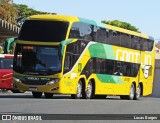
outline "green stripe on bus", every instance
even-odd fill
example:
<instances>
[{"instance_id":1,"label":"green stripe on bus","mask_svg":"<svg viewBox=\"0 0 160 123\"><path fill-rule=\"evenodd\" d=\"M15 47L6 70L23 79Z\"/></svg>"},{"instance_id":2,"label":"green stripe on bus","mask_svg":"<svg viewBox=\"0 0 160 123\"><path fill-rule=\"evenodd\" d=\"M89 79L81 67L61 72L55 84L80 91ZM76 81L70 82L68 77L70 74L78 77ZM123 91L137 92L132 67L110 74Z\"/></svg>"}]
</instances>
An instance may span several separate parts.
<instances>
[{"instance_id":1,"label":"green stripe on bus","mask_svg":"<svg viewBox=\"0 0 160 123\"><path fill-rule=\"evenodd\" d=\"M90 55L92 57L102 58L106 58L106 55L105 50L103 46L104 45L100 43L96 43L91 45L90 45L88 49L89 49Z\"/></svg>"},{"instance_id":2,"label":"green stripe on bus","mask_svg":"<svg viewBox=\"0 0 160 123\"><path fill-rule=\"evenodd\" d=\"M98 26L104 28L106 28L107 29L105 24L101 23L98 23Z\"/></svg>"},{"instance_id":3,"label":"green stripe on bus","mask_svg":"<svg viewBox=\"0 0 160 123\"><path fill-rule=\"evenodd\" d=\"M67 39L69 40L65 40L60 43L60 46L61 50L60 48L61 52L61 55L63 55L64 51L64 46L71 42L72 42L73 39Z\"/></svg>"},{"instance_id":4,"label":"green stripe on bus","mask_svg":"<svg viewBox=\"0 0 160 123\"><path fill-rule=\"evenodd\" d=\"M122 84L124 83L121 78L121 76L117 76L102 74L96 74L98 79L100 80L98 81L101 81L103 83L109 83Z\"/></svg>"},{"instance_id":5,"label":"green stripe on bus","mask_svg":"<svg viewBox=\"0 0 160 123\"><path fill-rule=\"evenodd\" d=\"M111 45L108 45L100 43L97 43L90 45L88 49L89 49L90 55L92 57L102 58L107 59L111 59L115 60L114 51Z\"/></svg>"},{"instance_id":6,"label":"green stripe on bus","mask_svg":"<svg viewBox=\"0 0 160 123\"><path fill-rule=\"evenodd\" d=\"M110 59L115 60L116 58L114 54L114 50L112 46L110 45L103 44L103 45L105 52L105 53L107 57L107 59Z\"/></svg>"},{"instance_id":7,"label":"green stripe on bus","mask_svg":"<svg viewBox=\"0 0 160 123\"><path fill-rule=\"evenodd\" d=\"M82 18L79 17L80 22L83 22L88 24L97 25L97 23L95 21Z\"/></svg>"}]
</instances>

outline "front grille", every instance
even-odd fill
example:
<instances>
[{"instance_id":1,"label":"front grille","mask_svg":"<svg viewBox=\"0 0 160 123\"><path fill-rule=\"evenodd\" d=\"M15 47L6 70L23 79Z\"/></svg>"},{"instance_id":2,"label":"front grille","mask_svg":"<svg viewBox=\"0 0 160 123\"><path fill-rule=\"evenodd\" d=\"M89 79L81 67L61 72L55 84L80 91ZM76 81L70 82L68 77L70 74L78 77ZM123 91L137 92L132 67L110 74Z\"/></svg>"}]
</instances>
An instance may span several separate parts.
<instances>
[{"instance_id":1,"label":"front grille","mask_svg":"<svg viewBox=\"0 0 160 123\"><path fill-rule=\"evenodd\" d=\"M22 83L28 85L47 85L45 84L49 81L39 81L27 80L23 80Z\"/></svg>"}]
</instances>

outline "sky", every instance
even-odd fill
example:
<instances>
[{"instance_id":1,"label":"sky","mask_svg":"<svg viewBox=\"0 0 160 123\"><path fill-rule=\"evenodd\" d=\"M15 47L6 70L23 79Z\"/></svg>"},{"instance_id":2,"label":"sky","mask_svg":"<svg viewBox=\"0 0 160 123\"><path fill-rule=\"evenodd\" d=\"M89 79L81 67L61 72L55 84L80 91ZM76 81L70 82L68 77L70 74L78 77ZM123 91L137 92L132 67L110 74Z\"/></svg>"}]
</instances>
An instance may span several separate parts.
<instances>
[{"instance_id":1,"label":"sky","mask_svg":"<svg viewBox=\"0 0 160 123\"><path fill-rule=\"evenodd\" d=\"M160 40L160 0L108 0L12 0L17 4L25 4L30 8L40 11L55 13L63 15L69 15L76 16L88 19L94 20L98 22L100 22L103 20L119 20L125 22L127 22L138 28L141 33L154 37L155 40Z\"/></svg>"}]
</instances>

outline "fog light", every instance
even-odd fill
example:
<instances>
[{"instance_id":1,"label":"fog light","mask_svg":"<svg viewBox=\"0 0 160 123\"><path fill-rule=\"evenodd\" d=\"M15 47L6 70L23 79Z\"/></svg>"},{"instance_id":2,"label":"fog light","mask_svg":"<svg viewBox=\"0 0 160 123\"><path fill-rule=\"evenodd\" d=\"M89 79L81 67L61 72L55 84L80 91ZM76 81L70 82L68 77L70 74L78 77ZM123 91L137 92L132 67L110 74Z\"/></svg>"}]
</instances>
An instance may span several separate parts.
<instances>
[{"instance_id":1,"label":"fog light","mask_svg":"<svg viewBox=\"0 0 160 123\"><path fill-rule=\"evenodd\" d=\"M58 87L54 87L56 88L52 88L51 91L58 90L60 88Z\"/></svg>"}]
</instances>

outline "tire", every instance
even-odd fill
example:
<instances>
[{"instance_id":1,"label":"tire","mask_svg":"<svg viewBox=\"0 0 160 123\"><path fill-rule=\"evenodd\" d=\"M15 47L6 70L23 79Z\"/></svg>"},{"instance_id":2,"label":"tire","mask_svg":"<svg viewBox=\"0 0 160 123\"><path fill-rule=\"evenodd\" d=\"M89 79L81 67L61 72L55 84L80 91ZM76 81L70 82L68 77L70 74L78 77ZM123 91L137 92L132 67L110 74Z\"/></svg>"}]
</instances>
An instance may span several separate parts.
<instances>
[{"instance_id":1,"label":"tire","mask_svg":"<svg viewBox=\"0 0 160 123\"><path fill-rule=\"evenodd\" d=\"M44 92L45 98L52 98L53 97L53 93L45 93Z\"/></svg>"},{"instance_id":2,"label":"tire","mask_svg":"<svg viewBox=\"0 0 160 123\"><path fill-rule=\"evenodd\" d=\"M139 100L141 98L142 92L141 94L142 90L141 85L139 84L135 95L134 98L135 100Z\"/></svg>"},{"instance_id":3,"label":"tire","mask_svg":"<svg viewBox=\"0 0 160 123\"><path fill-rule=\"evenodd\" d=\"M24 93L25 91L20 90L16 90L12 89L12 91L11 89L12 93Z\"/></svg>"},{"instance_id":4,"label":"tire","mask_svg":"<svg viewBox=\"0 0 160 123\"><path fill-rule=\"evenodd\" d=\"M94 90L92 81L89 81L86 92L86 99L92 99L94 96Z\"/></svg>"},{"instance_id":5,"label":"tire","mask_svg":"<svg viewBox=\"0 0 160 123\"><path fill-rule=\"evenodd\" d=\"M133 100L135 96L135 87L133 83L132 82L130 89L130 93L127 97L128 100Z\"/></svg>"},{"instance_id":6,"label":"tire","mask_svg":"<svg viewBox=\"0 0 160 123\"><path fill-rule=\"evenodd\" d=\"M80 79L77 86L77 89L76 94L71 94L71 98L74 99L80 99L82 96L82 83Z\"/></svg>"},{"instance_id":7,"label":"tire","mask_svg":"<svg viewBox=\"0 0 160 123\"><path fill-rule=\"evenodd\" d=\"M36 98L41 98L42 96L42 92L32 92L33 97Z\"/></svg>"},{"instance_id":8,"label":"tire","mask_svg":"<svg viewBox=\"0 0 160 123\"><path fill-rule=\"evenodd\" d=\"M132 82L130 89L130 91L129 95L121 95L120 98L123 99L133 100L135 97L135 87L133 83Z\"/></svg>"}]
</instances>

